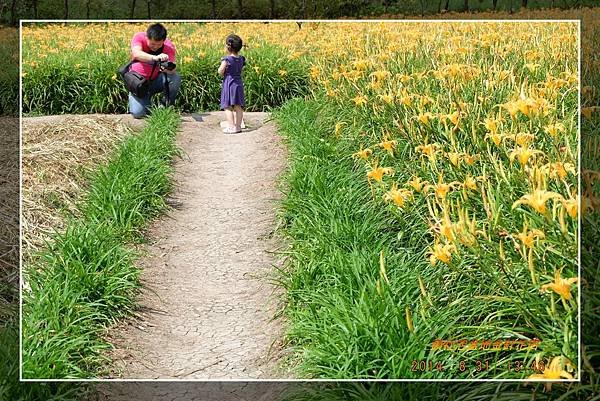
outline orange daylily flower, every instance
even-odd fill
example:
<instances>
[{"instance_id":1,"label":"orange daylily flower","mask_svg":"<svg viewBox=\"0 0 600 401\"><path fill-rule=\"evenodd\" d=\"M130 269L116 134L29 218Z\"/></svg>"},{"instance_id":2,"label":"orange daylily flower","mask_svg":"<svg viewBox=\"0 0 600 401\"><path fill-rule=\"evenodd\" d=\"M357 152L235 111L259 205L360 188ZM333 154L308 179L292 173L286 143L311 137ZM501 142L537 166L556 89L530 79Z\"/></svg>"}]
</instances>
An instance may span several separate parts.
<instances>
[{"instance_id":1,"label":"orange daylily flower","mask_svg":"<svg viewBox=\"0 0 600 401\"><path fill-rule=\"evenodd\" d=\"M535 239L541 239L545 238L545 234L541 230L535 229L528 231L527 228L527 224L524 224L523 231L517 234L517 238L523 242L524 246L531 248L533 247Z\"/></svg>"},{"instance_id":2,"label":"orange daylily flower","mask_svg":"<svg viewBox=\"0 0 600 401\"><path fill-rule=\"evenodd\" d=\"M367 177L369 181L373 179L378 182L381 182L384 174L392 175L394 174L394 170L392 168L388 167L383 168L378 166L378 161L375 161L374 165L373 165L371 170L367 173Z\"/></svg>"},{"instance_id":3,"label":"orange daylily flower","mask_svg":"<svg viewBox=\"0 0 600 401\"><path fill-rule=\"evenodd\" d=\"M524 195L520 199L513 203L512 209L521 204L526 204L530 206L535 209L538 213L542 214L546 214L547 210L546 207L546 202L551 199L562 199L562 195L555 192L548 191L540 189L535 189L532 193Z\"/></svg>"},{"instance_id":4,"label":"orange daylily flower","mask_svg":"<svg viewBox=\"0 0 600 401\"><path fill-rule=\"evenodd\" d=\"M357 95L354 99L353 97L353 102L354 102L356 106L362 106L366 104L368 100L366 96L361 95Z\"/></svg>"},{"instance_id":5,"label":"orange daylily flower","mask_svg":"<svg viewBox=\"0 0 600 401\"><path fill-rule=\"evenodd\" d=\"M452 252L456 252L456 247L451 244L447 244L443 245L438 242L437 241L433 248L430 252L430 264L435 265L439 259L441 262L448 264L452 261Z\"/></svg>"},{"instance_id":6,"label":"orange daylily flower","mask_svg":"<svg viewBox=\"0 0 600 401\"><path fill-rule=\"evenodd\" d=\"M377 145L384 149L392 156L393 156L393 151L396 146L398 142L397 140L391 140L387 139L387 135L383 141Z\"/></svg>"},{"instance_id":7,"label":"orange daylily flower","mask_svg":"<svg viewBox=\"0 0 600 401\"><path fill-rule=\"evenodd\" d=\"M543 374L533 374L528 377L528 379L542 379L559 380L563 378L566 379L573 379L572 375L564 370L565 365L569 364L567 359L567 363L563 363L563 356L556 356L544 370ZM548 381L545 385L546 390L549 391L551 390L552 383Z\"/></svg>"},{"instance_id":8,"label":"orange daylily flower","mask_svg":"<svg viewBox=\"0 0 600 401\"><path fill-rule=\"evenodd\" d=\"M420 177L416 176L414 176L408 183L416 192L420 192L422 189L423 184L427 182L423 182Z\"/></svg>"},{"instance_id":9,"label":"orange daylily flower","mask_svg":"<svg viewBox=\"0 0 600 401\"><path fill-rule=\"evenodd\" d=\"M404 206L406 200L412 197L412 191L405 189L398 189L396 181L392 184L392 188L383 195L383 198L386 202L393 201L395 205L401 208Z\"/></svg>"},{"instance_id":10,"label":"orange daylily flower","mask_svg":"<svg viewBox=\"0 0 600 401\"><path fill-rule=\"evenodd\" d=\"M576 277L565 279L561 278L561 273L559 269L555 271L554 281L548 284L542 285L541 290L542 292L546 292L550 289L560 295L563 299L568 300L572 298L570 286L580 280Z\"/></svg>"},{"instance_id":11,"label":"orange daylily flower","mask_svg":"<svg viewBox=\"0 0 600 401\"><path fill-rule=\"evenodd\" d=\"M352 154L352 156L360 158L364 160L367 160L370 155L372 154L372 150L369 148L363 149L362 145L361 144L360 149L358 152Z\"/></svg>"}]
</instances>

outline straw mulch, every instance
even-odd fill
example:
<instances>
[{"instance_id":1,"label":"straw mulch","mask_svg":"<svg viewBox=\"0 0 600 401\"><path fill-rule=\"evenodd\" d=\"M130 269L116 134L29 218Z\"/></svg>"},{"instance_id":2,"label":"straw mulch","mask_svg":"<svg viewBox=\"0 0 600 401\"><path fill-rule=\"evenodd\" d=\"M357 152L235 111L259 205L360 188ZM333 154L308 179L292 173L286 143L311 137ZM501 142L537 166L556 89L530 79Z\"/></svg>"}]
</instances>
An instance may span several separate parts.
<instances>
[{"instance_id":1,"label":"straw mulch","mask_svg":"<svg viewBox=\"0 0 600 401\"><path fill-rule=\"evenodd\" d=\"M133 131L118 119L107 116L67 116L60 118L53 117L48 119L30 118L23 119L22 138L22 241L24 258L28 259L35 251L40 249L53 233L64 230L69 216L78 216L76 205L85 190L90 173L106 162L122 139Z\"/></svg>"}]
</instances>

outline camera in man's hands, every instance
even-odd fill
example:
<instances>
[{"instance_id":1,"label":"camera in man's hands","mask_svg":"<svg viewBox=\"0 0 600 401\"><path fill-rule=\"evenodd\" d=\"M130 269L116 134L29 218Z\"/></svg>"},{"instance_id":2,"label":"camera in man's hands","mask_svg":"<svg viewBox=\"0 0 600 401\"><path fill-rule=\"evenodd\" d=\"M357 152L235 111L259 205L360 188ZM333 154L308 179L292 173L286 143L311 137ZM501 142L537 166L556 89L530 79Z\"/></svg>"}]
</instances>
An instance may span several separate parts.
<instances>
[{"instance_id":1,"label":"camera in man's hands","mask_svg":"<svg viewBox=\"0 0 600 401\"><path fill-rule=\"evenodd\" d=\"M176 68L176 64L170 61L161 61L160 63L159 61L159 66L161 69L162 70L168 70L170 71L175 69Z\"/></svg>"}]
</instances>

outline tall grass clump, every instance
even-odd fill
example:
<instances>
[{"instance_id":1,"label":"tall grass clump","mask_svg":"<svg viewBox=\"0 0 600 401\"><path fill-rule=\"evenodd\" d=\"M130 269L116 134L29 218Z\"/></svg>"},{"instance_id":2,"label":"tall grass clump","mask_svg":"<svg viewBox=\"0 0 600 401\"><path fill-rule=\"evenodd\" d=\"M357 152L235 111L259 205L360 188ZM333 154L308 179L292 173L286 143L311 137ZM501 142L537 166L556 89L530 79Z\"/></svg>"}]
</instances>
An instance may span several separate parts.
<instances>
[{"instance_id":1,"label":"tall grass clump","mask_svg":"<svg viewBox=\"0 0 600 401\"><path fill-rule=\"evenodd\" d=\"M350 158L339 159L338 153L344 148L323 128L323 115L328 113L317 103L298 100L289 103L276 114L281 130L286 137L292 151L290 171L285 180L290 189L283 203L283 218L286 223L285 231L291 239L291 261L280 277L288 295L289 336L300 359L289 363L298 363L297 369L301 377L362 378L369 377L398 377L403 374L410 357L416 357L424 345L411 336L405 317L405 308L415 294L412 288L408 291L387 291L380 296L377 283L381 276L380 249L388 249L397 242L397 234L392 230L393 220L384 211L368 207L369 197L368 186L357 179ZM417 267L416 256L405 255L384 256L384 266L389 272L399 265Z\"/></svg>"},{"instance_id":2,"label":"tall grass clump","mask_svg":"<svg viewBox=\"0 0 600 401\"><path fill-rule=\"evenodd\" d=\"M140 232L150 219L166 208L163 198L170 190L171 159L178 152L173 141L180 116L170 109L155 110L141 134L126 139L109 163L98 170L91 180L89 192L80 205L81 217L70 221L65 231L55 235L46 248L24 272L28 288L23 291L23 378L84 378L98 376L105 358L102 352L111 346L101 339L107 327L117 319L131 312L134 306L133 298L139 287L139 271L133 264L135 253L125 245L141 238Z\"/></svg>"}]
</instances>

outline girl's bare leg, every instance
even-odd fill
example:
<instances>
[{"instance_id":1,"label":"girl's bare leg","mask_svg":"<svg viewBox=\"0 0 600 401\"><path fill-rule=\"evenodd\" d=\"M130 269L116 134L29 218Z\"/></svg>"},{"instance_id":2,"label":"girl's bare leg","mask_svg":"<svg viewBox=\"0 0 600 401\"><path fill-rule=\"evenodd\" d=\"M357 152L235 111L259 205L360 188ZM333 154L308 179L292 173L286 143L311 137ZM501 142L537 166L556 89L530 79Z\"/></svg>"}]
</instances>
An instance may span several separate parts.
<instances>
[{"instance_id":1,"label":"girl's bare leg","mask_svg":"<svg viewBox=\"0 0 600 401\"><path fill-rule=\"evenodd\" d=\"M235 116L235 130L237 131L241 131L241 126L243 118L243 110L241 106L240 105L236 105L234 106Z\"/></svg>"},{"instance_id":2,"label":"girl's bare leg","mask_svg":"<svg viewBox=\"0 0 600 401\"><path fill-rule=\"evenodd\" d=\"M225 113L228 124L228 125L230 128L234 128L235 126L234 115L233 108L229 107L230 108L225 109Z\"/></svg>"}]
</instances>

